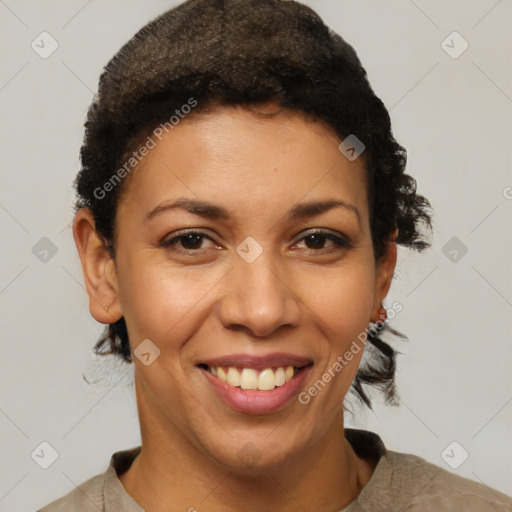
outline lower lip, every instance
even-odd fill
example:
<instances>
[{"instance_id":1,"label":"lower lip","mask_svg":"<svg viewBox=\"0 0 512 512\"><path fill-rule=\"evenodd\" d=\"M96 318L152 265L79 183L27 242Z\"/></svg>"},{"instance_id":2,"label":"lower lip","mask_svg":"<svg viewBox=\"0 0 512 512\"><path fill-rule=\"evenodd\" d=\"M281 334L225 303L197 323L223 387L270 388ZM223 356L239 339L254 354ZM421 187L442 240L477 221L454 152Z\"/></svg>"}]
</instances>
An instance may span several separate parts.
<instances>
[{"instance_id":1,"label":"lower lip","mask_svg":"<svg viewBox=\"0 0 512 512\"><path fill-rule=\"evenodd\" d=\"M214 376L209 370L199 368L203 373L208 381L212 386L214 390L228 406L237 411L252 414L267 414L279 410L292 400L298 393L298 391L311 369L311 364L300 370L292 379L283 385L267 391L251 390L242 390L241 388L232 386Z\"/></svg>"}]
</instances>

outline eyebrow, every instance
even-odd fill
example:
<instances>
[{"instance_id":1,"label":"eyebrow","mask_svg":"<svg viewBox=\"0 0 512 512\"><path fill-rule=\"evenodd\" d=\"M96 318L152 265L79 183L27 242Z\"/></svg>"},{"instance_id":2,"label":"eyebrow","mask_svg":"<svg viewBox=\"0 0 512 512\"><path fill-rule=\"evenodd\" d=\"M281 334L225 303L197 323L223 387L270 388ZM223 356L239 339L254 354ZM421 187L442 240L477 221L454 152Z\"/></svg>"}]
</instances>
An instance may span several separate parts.
<instances>
[{"instance_id":1,"label":"eyebrow","mask_svg":"<svg viewBox=\"0 0 512 512\"><path fill-rule=\"evenodd\" d=\"M157 215L165 211L176 209L183 209L190 213L210 219L231 219L233 216L230 211L223 207L207 201L183 198L179 198L171 202L164 202L152 209L145 217L145 221L148 221ZM299 203L293 206L287 213L289 219L294 220L310 217L324 213L334 208L343 208L354 213L361 228L361 216L359 210L355 205L339 200L329 199L331 200L318 201Z\"/></svg>"}]
</instances>

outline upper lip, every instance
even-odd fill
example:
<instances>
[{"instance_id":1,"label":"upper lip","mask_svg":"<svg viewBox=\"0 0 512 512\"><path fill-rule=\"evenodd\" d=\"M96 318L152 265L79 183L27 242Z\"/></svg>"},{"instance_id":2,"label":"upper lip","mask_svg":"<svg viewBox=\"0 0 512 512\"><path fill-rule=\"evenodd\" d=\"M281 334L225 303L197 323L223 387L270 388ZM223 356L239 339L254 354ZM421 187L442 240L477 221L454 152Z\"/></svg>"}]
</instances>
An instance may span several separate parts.
<instances>
[{"instance_id":1,"label":"upper lip","mask_svg":"<svg viewBox=\"0 0 512 512\"><path fill-rule=\"evenodd\" d=\"M286 353L274 353L272 354L262 355L258 356L245 354L235 354L208 359L200 361L197 364L207 365L211 367L228 367L251 368L257 370L261 370L269 368L292 366L299 368L311 364L312 361L302 356Z\"/></svg>"}]
</instances>

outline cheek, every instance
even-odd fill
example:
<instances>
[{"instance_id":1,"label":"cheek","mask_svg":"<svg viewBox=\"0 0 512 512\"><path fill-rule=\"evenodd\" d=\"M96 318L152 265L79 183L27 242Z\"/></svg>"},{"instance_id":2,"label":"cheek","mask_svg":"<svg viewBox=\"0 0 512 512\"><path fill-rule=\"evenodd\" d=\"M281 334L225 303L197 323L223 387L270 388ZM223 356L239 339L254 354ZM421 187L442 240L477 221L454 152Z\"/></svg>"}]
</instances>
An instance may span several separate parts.
<instances>
[{"instance_id":1,"label":"cheek","mask_svg":"<svg viewBox=\"0 0 512 512\"><path fill-rule=\"evenodd\" d=\"M329 329L333 348L342 349L351 336L356 336L368 326L373 306L374 275L373 268L369 265L358 265L357 267L339 270L328 279L324 279L321 293L315 294L315 310L320 312L320 318Z\"/></svg>"},{"instance_id":2,"label":"cheek","mask_svg":"<svg viewBox=\"0 0 512 512\"><path fill-rule=\"evenodd\" d=\"M323 344L324 349L320 351L316 378L326 383L331 392L323 393L317 405L323 407L327 410L337 410L354 379L364 352L366 328L368 328L373 305L374 274L373 265L369 264L355 265L348 270L338 271L329 279L324 280L323 292L316 297L315 311L321 312L319 316L323 324L328 342ZM316 387L323 390L324 383ZM319 392L313 388L312 393Z\"/></svg>"},{"instance_id":3,"label":"cheek","mask_svg":"<svg viewBox=\"0 0 512 512\"><path fill-rule=\"evenodd\" d=\"M200 270L189 267L179 269L150 264L142 258L125 259L119 266L119 298L130 335L130 340L133 350L143 339L149 339L158 346L163 355L176 353L192 334L193 328L201 323L205 300L213 285L222 278L225 269L221 268L206 270ZM173 357L169 359L169 364L175 364L177 358Z\"/></svg>"}]
</instances>

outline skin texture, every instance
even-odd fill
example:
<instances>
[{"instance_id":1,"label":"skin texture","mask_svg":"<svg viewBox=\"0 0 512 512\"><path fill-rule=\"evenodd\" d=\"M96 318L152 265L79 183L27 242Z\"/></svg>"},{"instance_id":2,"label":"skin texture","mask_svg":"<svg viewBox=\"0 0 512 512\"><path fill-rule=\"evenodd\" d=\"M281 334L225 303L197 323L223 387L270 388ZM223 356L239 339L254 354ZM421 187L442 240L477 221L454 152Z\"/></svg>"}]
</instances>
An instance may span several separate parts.
<instances>
[{"instance_id":1,"label":"skin texture","mask_svg":"<svg viewBox=\"0 0 512 512\"><path fill-rule=\"evenodd\" d=\"M351 162L337 149L341 139L328 127L287 109L266 117L239 107L218 107L181 122L144 159L131 174L118 207L116 258L112 260L102 245L89 210L83 209L76 213L73 230L90 299L90 312L98 322L109 323L125 316L132 350L148 337L162 352L148 367L135 357L135 382L143 449L129 470L119 477L125 488L144 509L152 512L196 509L200 511L336 511L352 502L372 475L373 467L357 457L344 437L342 402L357 372L362 350L305 406L295 399L274 413L255 415L234 411L220 399L196 364L200 360L237 353L256 355L284 352L305 356L314 363L300 391L306 390L330 368L371 321L379 321L379 308L390 287L396 260L396 231L383 258L375 263L370 231L365 168L361 157ZM232 213L231 219L209 219L178 209L167 210L146 221L145 215L161 203L181 197L205 200L222 206ZM350 208L335 208L316 216L290 220L286 213L297 202L336 199L357 207L360 218ZM253 263L247 263L235 250L248 235L255 239L264 251ZM192 244L182 239L172 247L158 245L191 227L208 236ZM337 247L329 238L309 239L310 228L319 228L348 239L351 248ZM249 466L237 453L250 442L256 447L259 458Z\"/></svg>"}]
</instances>

